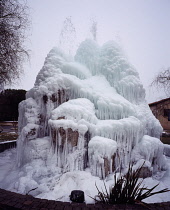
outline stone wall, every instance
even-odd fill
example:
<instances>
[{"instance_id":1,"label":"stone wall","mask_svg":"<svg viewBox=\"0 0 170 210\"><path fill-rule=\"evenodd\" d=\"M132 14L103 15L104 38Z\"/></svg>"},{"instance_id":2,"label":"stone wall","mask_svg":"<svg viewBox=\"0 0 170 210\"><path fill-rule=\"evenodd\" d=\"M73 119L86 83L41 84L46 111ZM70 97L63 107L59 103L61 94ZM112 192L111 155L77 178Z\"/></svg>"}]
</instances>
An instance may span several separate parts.
<instances>
[{"instance_id":1,"label":"stone wall","mask_svg":"<svg viewBox=\"0 0 170 210\"><path fill-rule=\"evenodd\" d=\"M169 99L165 99L154 103L150 104L149 105L154 115L160 122L164 130L170 130L170 121L168 121L168 116L166 116L165 112L164 114L165 109L170 109L170 97Z\"/></svg>"},{"instance_id":2,"label":"stone wall","mask_svg":"<svg viewBox=\"0 0 170 210\"><path fill-rule=\"evenodd\" d=\"M12 140L14 141L2 142L0 144L0 152L2 152L6 150L7 149L15 148L16 146L16 140Z\"/></svg>"}]
</instances>

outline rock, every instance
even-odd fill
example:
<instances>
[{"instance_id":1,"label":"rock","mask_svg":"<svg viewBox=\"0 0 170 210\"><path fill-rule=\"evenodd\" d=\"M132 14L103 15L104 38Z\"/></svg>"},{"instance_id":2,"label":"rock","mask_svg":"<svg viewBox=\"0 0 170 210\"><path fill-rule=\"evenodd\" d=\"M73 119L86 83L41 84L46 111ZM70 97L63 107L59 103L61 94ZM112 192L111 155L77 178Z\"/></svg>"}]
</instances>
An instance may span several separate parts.
<instances>
[{"instance_id":1,"label":"rock","mask_svg":"<svg viewBox=\"0 0 170 210\"><path fill-rule=\"evenodd\" d=\"M84 201L84 192L80 190L74 190L71 192L70 199L72 202L80 203L83 203Z\"/></svg>"}]
</instances>

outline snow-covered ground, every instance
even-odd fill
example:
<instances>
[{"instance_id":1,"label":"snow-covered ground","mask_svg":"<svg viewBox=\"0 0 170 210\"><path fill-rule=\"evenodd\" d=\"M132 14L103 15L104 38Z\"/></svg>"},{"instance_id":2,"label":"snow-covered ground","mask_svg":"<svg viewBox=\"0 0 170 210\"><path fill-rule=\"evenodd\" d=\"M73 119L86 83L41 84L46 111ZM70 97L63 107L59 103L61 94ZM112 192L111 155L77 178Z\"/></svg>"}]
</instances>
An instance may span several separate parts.
<instances>
[{"instance_id":1,"label":"snow-covered ground","mask_svg":"<svg viewBox=\"0 0 170 210\"><path fill-rule=\"evenodd\" d=\"M17 154L16 149L9 149L0 154L0 188L20 193L25 194L30 190L34 188L38 188L30 193L35 197L48 199L52 200L69 201L69 196L72 190L83 190L85 193L85 199L86 203L93 203L94 201L91 197L95 197L97 194L97 190L95 184L97 185L99 189L104 189L104 182L98 177L92 176L89 170L84 171L80 171L68 172L61 175L60 169L44 160L40 159L34 159L29 163L25 164L23 167L19 168L16 165L16 159ZM170 158L166 157L166 159L168 166L168 170L163 174L158 174L153 178L146 178L144 181L145 186L151 187L159 183L160 183L156 190L160 190L164 188L169 188L170 184ZM143 201L150 203L157 202L163 202L170 201L170 192L155 195ZM106 186L108 187L114 184L113 175L109 175L105 180Z\"/></svg>"}]
</instances>

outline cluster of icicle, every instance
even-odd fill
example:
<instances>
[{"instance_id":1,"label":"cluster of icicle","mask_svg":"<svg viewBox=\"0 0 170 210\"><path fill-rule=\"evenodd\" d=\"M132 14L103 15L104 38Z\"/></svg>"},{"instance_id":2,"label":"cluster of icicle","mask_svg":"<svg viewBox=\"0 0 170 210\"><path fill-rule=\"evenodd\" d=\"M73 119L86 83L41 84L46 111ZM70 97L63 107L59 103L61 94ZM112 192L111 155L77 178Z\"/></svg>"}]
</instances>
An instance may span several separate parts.
<instances>
[{"instance_id":1,"label":"cluster of icicle","mask_svg":"<svg viewBox=\"0 0 170 210\"><path fill-rule=\"evenodd\" d=\"M152 114L145 100L145 91L139 79L138 73L133 66L129 64L119 46L115 43L111 41L100 47L92 40L87 40L82 42L73 59L66 55L58 48L53 48L49 53L42 68L37 76L35 84L31 90L27 92L27 99L19 104L19 132L20 134L17 145L18 149L18 165L20 166L36 158L44 158L50 165L50 160L55 162L56 166L61 168L62 173L69 171L90 169L92 174L103 178L107 175L121 168L126 168L131 160L137 165L143 160L145 160L145 165L154 173L165 168L163 152L163 145L159 139L162 129L159 123ZM46 138L46 147L35 141L40 142L40 138ZM42 150L47 152L40 152Z\"/></svg>"}]
</instances>

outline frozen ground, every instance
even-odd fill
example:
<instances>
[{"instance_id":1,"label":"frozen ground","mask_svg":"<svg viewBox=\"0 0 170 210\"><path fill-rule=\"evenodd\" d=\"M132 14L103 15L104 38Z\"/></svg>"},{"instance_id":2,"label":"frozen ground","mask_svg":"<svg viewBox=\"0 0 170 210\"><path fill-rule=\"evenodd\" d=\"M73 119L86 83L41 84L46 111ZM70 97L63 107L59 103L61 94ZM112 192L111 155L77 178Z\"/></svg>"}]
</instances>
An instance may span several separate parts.
<instances>
[{"instance_id":1,"label":"frozen ground","mask_svg":"<svg viewBox=\"0 0 170 210\"><path fill-rule=\"evenodd\" d=\"M99 189L103 188L103 181L99 177L93 176L91 174L88 170L84 171L77 171L64 173L63 176L60 172L60 169L53 165L52 164L48 165L47 161L43 161L42 159L35 159L21 168L20 169L16 167L16 149L9 149L0 154L0 188L20 193L25 194L30 190L34 188L38 188L30 193L35 197L48 199L52 200L69 201L69 195L72 190L83 190L85 193L85 197L86 203L92 203L93 201L90 197L94 197L97 193L95 182ZM149 187L155 186L159 181L160 183L156 190L160 190L164 188L168 188L170 185L170 158L167 158L168 168L165 174L157 174L156 179L151 178L147 178L144 180L144 184ZM170 192L167 193L155 195L144 201L150 203L157 202L163 202L170 201ZM112 174L105 180L107 188L114 183Z\"/></svg>"}]
</instances>

